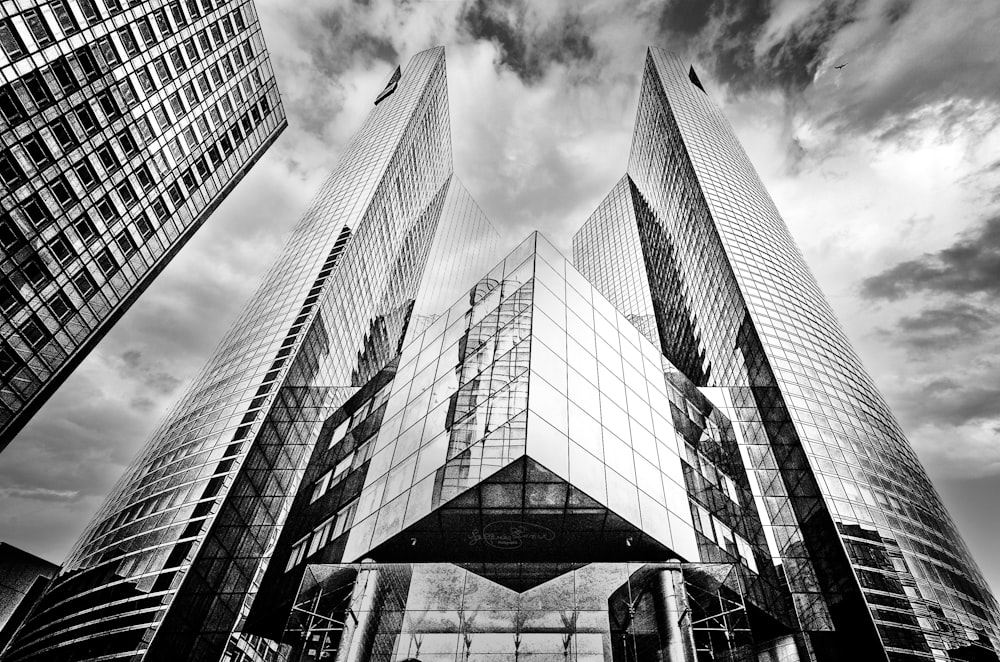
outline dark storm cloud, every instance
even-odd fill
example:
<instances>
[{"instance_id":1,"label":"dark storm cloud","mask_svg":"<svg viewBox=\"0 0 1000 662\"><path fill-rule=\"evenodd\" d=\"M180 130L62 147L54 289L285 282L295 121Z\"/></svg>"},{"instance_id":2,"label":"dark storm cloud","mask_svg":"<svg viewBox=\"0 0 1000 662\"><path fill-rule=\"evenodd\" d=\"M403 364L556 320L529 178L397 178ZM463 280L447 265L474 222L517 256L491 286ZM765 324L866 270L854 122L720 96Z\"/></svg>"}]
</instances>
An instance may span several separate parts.
<instances>
[{"instance_id":1,"label":"dark storm cloud","mask_svg":"<svg viewBox=\"0 0 1000 662\"><path fill-rule=\"evenodd\" d=\"M930 350L937 351L945 351L966 348L972 343L982 340L996 324L998 316L986 308L959 301L939 307L925 309L914 315L905 316L899 319L892 330L881 330L878 334L885 339L918 353Z\"/></svg>"},{"instance_id":2,"label":"dark storm cloud","mask_svg":"<svg viewBox=\"0 0 1000 662\"><path fill-rule=\"evenodd\" d=\"M759 55L759 46L774 9L769 0L717 0L710 2L690 0L676 0L665 5L658 20L663 42L672 50L693 48L698 59L712 68L715 78L738 92L759 88L776 88L798 93L811 83L825 55L827 44L845 26L853 21L859 2L828 1L795 22Z\"/></svg>"},{"instance_id":3,"label":"dark storm cloud","mask_svg":"<svg viewBox=\"0 0 1000 662\"><path fill-rule=\"evenodd\" d=\"M318 71L332 78L341 74L356 61L377 59L389 64L397 64L400 56L393 44L385 35L369 32L357 18L356 14L348 13L340 7L321 11L314 17L305 16L315 22L315 26L322 34L321 38L311 41L307 49L312 57L312 62ZM368 3L358 3L366 7Z\"/></svg>"},{"instance_id":4,"label":"dark storm cloud","mask_svg":"<svg viewBox=\"0 0 1000 662\"><path fill-rule=\"evenodd\" d=\"M459 27L470 37L494 42L500 50L498 65L512 71L528 84L538 82L553 63L568 65L591 62L597 53L588 33L590 29L578 15L569 10L560 12L554 22L532 29L535 24L530 15L530 9L525 0L472 0L463 7L459 17Z\"/></svg>"},{"instance_id":5,"label":"dark storm cloud","mask_svg":"<svg viewBox=\"0 0 1000 662\"><path fill-rule=\"evenodd\" d=\"M978 227L963 235L951 246L934 253L925 254L919 258L903 262L861 282L861 295L868 300L896 300L915 293L962 295L979 294L1000 295L1000 215L987 220Z\"/></svg>"},{"instance_id":6,"label":"dark storm cloud","mask_svg":"<svg viewBox=\"0 0 1000 662\"><path fill-rule=\"evenodd\" d=\"M282 16L288 34L292 36L296 47L295 56L306 59L276 64L280 88L286 96L285 105L290 125L322 140L331 120L343 109L346 93L342 86L342 74L360 65L367 67L386 67L397 64L401 57L389 36L395 32L388 26L380 24L375 8L366 3L333 3L311 4L303 2L303 11L287 12Z\"/></svg>"}]
</instances>

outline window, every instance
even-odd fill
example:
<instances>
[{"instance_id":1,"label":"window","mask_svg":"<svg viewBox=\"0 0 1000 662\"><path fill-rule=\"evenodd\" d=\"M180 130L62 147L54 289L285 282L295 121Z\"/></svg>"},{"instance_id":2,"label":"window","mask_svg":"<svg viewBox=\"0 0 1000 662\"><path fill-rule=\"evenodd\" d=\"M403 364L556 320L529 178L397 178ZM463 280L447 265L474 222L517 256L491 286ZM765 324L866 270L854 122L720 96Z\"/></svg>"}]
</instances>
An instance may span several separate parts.
<instances>
[{"instance_id":1,"label":"window","mask_svg":"<svg viewBox=\"0 0 1000 662\"><path fill-rule=\"evenodd\" d=\"M117 157L114 153L109 144L103 144L96 152L98 158L107 171L112 172L121 166Z\"/></svg>"},{"instance_id":2,"label":"window","mask_svg":"<svg viewBox=\"0 0 1000 662\"><path fill-rule=\"evenodd\" d=\"M231 15L233 19L238 30L242 31L246 28L246 24L241 9L237 8Z\"/></svg>"},{"instance_id":3,"label":"window","mask_svg":"<svg viewBox=\"0 0 1000 662\"><path fill-rule=\"evenodd\" d=\"M336 521L330 537L331 540L339 536L347 530L351 525L357 508L358 500L355 500L337 512Z\"/></svg>"},{"instance_id":4,"label":"window","mask_svg":"<svg viewBox=\"0 0 1000 662\"><path fill-rule=\"evenodd\" d=\"M161 85L164 85L168 83L174 78L168 66L165 59L161 57L153 61L152 65Z\"/></svg>"},{"instance_id":5,"label":"window","mask_svg":"<svg viewBox=\"0 0 1000 662\"><path fill-rule=\"evenodd\" d=\"M126 128L123 132L118 135L119 145L126 156L131 156L138 152L138 147L129 129Z\"/></svg>"},{"instance_id":6,"label":"window","mask_svg":"<svg viewBox=\"0 0 1000 662\"><path fill-rule=\"evenodd\" d=\"M118 34L121 42L126 53L129 57L136 56L139 52L139 47L132 32L126 28L118 29Z\"/></svg>"},{"instance_id":7,"label":"window","mask_svg":"<svg viewBox=\"0 0 1000 662\"><path fill-rule=\"evenodd\" d=\"M93 280L93 279L86 270L82 270L72 277L73 283L75 288L81 297L85 298L96 291L96 285Z\"/></svg>"},{"instance_id":8,"label":"window","mask_svg":"<svg viewBox=\"0 0 1000 662\"><path fill-rule=\"evenodd\" d=\"M70 207L78 201L78 199L72 188L64 176L60 175L55 179L50 182L49 187L53 195L59 204L64 208Z\"/></svg>"},{"instance_id":9,"label":"window","mask_svg":"<svg viewBox=\"0 0 1000 662\"><path fill-rule=\"evenodd\" d=\"M158 105L152 109L154 118L161 131L165 131L171 126L171 122L167 113L163 106Z\"/></svg>"},{"instance_id":10,"label":"window","mask_svg":"<svg viewBox=\"0 0 1000 662\"><path fill-rule=\"evenodd\" d=\"M126 180L120 183L116 189L123 202L127 205L136 201L137 197L134 189L130 183Z\"/></svg>"},{"instance_id":11,"label":"window","mask_svg":"<svg viewBox=\"0 0 1000 662\"><path fill-rule=\"evenodd\" d=\"M156 38L153 32L152 27L147 17L142 17L135 24L141 38L148 48L156 43Z\"/></svg>"},{"instance_id":12,"label":"window","mask_svg":"<svg viewBox=\"0 0 1000 662\"><path fill-rule=\"evenodd\" d=\"M154 18L161 34L161 36L169 36L174 31L167 18L166 12L162 9L154 11Z\"/></svg>"},{"instance_id":13,"label":"window","mask_svg":"<svg viewBox=\"0 0 1000 662\"><path fill-rule=\"evenodd\" d=\"M49 248L53 255L60 264L65 264L71 261L77 255L71 243L63 233L58 233L49 243Z\"/></svg>"},{"instance_id":14,"label":"window","mask_svg":"<svg viewBox=\"0 0 1000 662\"><path fill-rule=\"evenodd\" d=\"M26 114L23 105L12 88L8 85L0 89L0 112L9 123L13 124L24 118Z\"/></svg>"},{"instance_id":15,"label":"window","mask_svg":"<svg viewBox=\"0 0 1000 662\"><path fill-rule=\"evenodd\" d=\"M154 92L156 88L152 78L146 69L138 69L136 72L136 76L139 82L140 87L146 94L150 94Z\"/></svg>"},{"instance_id":16,"label":"window","mask_svg":"<svg viewBox=\"0 0 1000 662\"><path fill-rule=\"evenodd\" d=\"M196 46L193 37L184 42L184 49L188 59L192 64L196 64L201 60L201 56Z\"/></svg>"},{"instance_id":17,"label":"window","mask_svg":"<svg viewBox=\"0 0 1000 662\"><path fill-rule=\"evenodd\" d=\"M354 457L354 453L353 451L337 463L333 471L333 482L335 482L345 474L351 467Z\"/></svg>"},{"instance_id":18,"label":"window","mask_svg":"<svg viewBox=\"0 0 1000 662\"><path fill-rule=\"evenodd\" d=\"M175 93L168 98L170 105L175 117L178 118L182 117L186 112L185 108L179 94Z\"/></svg>"},{"instance_id":19,"label":"window","mask_svg":"<svg viewBox=\"0 0 1000 662\"><path fill-rule=\"evenodd\" d=\"M60 146L64 151L69 151L79 145L79 141L73 132L68 122L63 118L58 118L51 123L49 127Z\"/></svg>"},{"instance_id":20,"label":"window","mask_svg":"<svg viewBox=\"0 0 1000 662\"><path fill-rule=\"evenodd\" d=\"M79 84L65 55L60 57L52 63L51 68L53 75L64 94L68 94L79 88Z\"/></svg>"},{"instance_id":21,"label":"window","mask_svg":"<svg viewBox=\"0 0 1000 662\"><path fill-rule=\"evenodd\" d=\"M326 471L315 483L312 492L310 503L314 502L327 492L333 473L332 471Z\"/></svg>"},{"instance_id":22,"label":"window","mask_svg":"<svg viewBox=\"0 0 1000 662\"><path fill-rule=\"evenodd\" d=\"M50 335L47 329L38 318L37 316L33 315L21 325L19 330L21 335L30 347L37 347L43 344L49 339Z\"/></svg>"},{"instance_id":23,"label":"window","mask_svg":"<svg viewBox=\"0 0 1000 662\"><path fill-rule=\"evenodd\" d=\"M105 197L98 202L96 206L98 213L105 222L109 223L116 219L118 215L118 211L113 202L109 197Z\"/></svg>"},{"instance_id":24,"label":"window","mask_svg":"<svg viewBox=\"0 0 1000 662\"><path fill-rule=\"evenodd\" d=\"M89 136L97 132L99 129L95 115L87 102L83 102L74 109L77 118L85 132Z\"/></svg>"},{"instance_id":25,"label":"window","mask_svg":"<svg viewBox=\"0 0 1000 662\"><path fill-rule=\"evenodd\" d=\"M0 377L7 379L11 377L23 364L19 356L7 342L3 342L0 346Z\"/></svg>"},{"instance_id":26,"label":"window","mask_svg":"<svg viewBox=\"0 0 1000 662\"><path fill-rule=\"evenodd\" d=\"M96 41L97 52L101 57L107 69L109 69L121 63L121 59L110 37L103 37Z\"/></svg>"},{"instance_id":27,"label":"window","mask_svg":"<svg viewBox=\"0 0 1000 662\"><path fill-rule=\"evenodd\" d=\"M66 4L66 0L56 0L50 4L50 8L64 34L68 36L80 30L75 19Z\"/></svg>"},{"instance_id":28,"label":"window","mask_svg":"<svg viewBox=\"0 0 1000 662\"><path fill-rule=\"evenodd\" d=\"M168 217L169 211L163 200L158 196L151 201L151 209L156 219L163 221Z\"/></svg>"},{"instance_id":29,"label":"window","mask_svg":"<svg viewBox=\"0 0 1000 662\"><path fill-rule=\"evenodd\" d=\"M96 263L104 275L110 277L115 272L118 267L117 262L111 252L108 248L103 248L96 256Z\"/></svg>"},{"instance_id":30,"label":"window","mask_svg":"<svg viewBox=\"0 0 1000 662\"><path fill-rule=\"evenodd\" d=\"M192 191L196 189L198 185L197 179L192 169L190 167L181 174L181 180L189 191Z\"/></svg>"},{"instance_id":31,"label":"window","mask_svg":"<svg viewBox=\"0 0 1000 662\"><path fill-rule=\"evenodd\" d=\"M43 201L36 195L23 202L21 208L24 214L33 225L38 228L48 224L52 220L49 212Z\"/></svg>"},{"instance_id":32,"label":"window","mask_svg":"<svg viewBox=\"0 0 1000 662\"><path fill-rule=\"evenodd\" d=\"M199 88L202 94L202 97L206 97L211 94L213 88L212 87L205 73L203 73L198 76L197 80Z\"/></svg>"},{"instance_id":33,"label":"window","mask_svg":"<svg viewBox=\"0 0 1000 662\"><path fill-rule=\"evenodd\" d=\"M136 182L140 185L143 190L147 190L153 186L153 181L149 171L145 164L141 164L135 170L134 174Z\"/></svg>"},{"instance_id":34,"label":"window","mask_svg":"<svg viewBox=\"0 0 1000 662\"><path fill-rule=\"evenodd\" d=\"M138 101L132 84L128 78L127 78L117 82L115 88L117 91L119 96L124 102L125 107L129 107Z\"/></svg>"},{"instance_id":35,"label":"window","mask_svg":"<svg viewBox=\"0 0 1000 662\"><path fill-rule=\"evenodd\" d=\"M129 233L127 229L125 229L117 235L115 242L126 258L132 255L138 250L135 241Z\"/></svg>"},{"instance_id":36,"label":"window","mask_svg":"<svg viewBox=\"0 0 1000 662\"><path fill-rule=\"evenodd\" d=\"M285 569L286 572L292 569L304 560L310 537L311 536L307 535L292 546L288 562Z\"/></svg>"},{"instance_id":37,"label":"window","mask_svg":"<svg viewBox=\"0 0 1000 662\"><path fill-rule=\"evenodd\" d=\"M0 282L0 312L8 314L25 303L19 292L7 278L3 278Z\"/></svg>"},{"instance_id":38,"label":"window","mask_svg":"<svg viewBox=\"0 0 1000 662\"><path fill-rule=\"evenodd\" d=\"M340 424L335 430L329 442L328 448L331 448L338 443L345 437L350 425L350 419L347 419Z\"/></svg>"},{"instance_id":39,"label":"window","mask_svg":"<svg viewBox=\"0 0 1000 662\"><path fill-rule=\"evenodd\" d=\"M107 7L113 14L123 12L125 9L121 0L105 0L105 4Z\"/></svg>"},{"instance_id":40,"label":"window","mask_svg":"<svg viewBox=\"0 0 1000 662\"><path fill-rule=\"evenodd\" d=\"M29 94L32 99L40 109L44 109L54 102L53 94L47 84L40 72L36 71L25 75L22 80Z\"/></svg>"},{"instance_id":41,"label":"window","mask_svg":"<svg viewBox=\"0 0 1000 662\"><path fill-rule=\"evenodd\" d=\"M149 239L156 231L148 219L144 216L139 216L135 222L136 227L140 235L144 239Z\"/></svg>"},{"instance_id":42,"label":"window","mask_svg":"<svg viewBox=\"0 0 1000 662\"><path fill-rule=\"evenodd\" d=\"M93 24L100 20L100 16L92 0L78 0L78 3L88 23Z\"/></svg>"},{"instance_id":43,"label":"window","mask_svg":"<svg viewBox=\"0 0 1000 662\"><path fill-rule=\"evenodd\" d=\"M89 161L84 159L73 166L73 169L85 190L90 190L94 188L98 182L95 171Z\"/></svg>"},{"instance_id":44,"label":"window","mask_svg":"<svg viewBox=\"0 0 1000 662\"><path fill-rule=\"evenodd\" d=\"M74 221L73 224L78 236L84 243L88 243L97 236L97 232L92 220L88 216L84 215Z\"/></svg>"},{"instance_id":45,"label":"window","mask_svg":"<svg viewBox=\"0 0 1000 662\"><path fill-rule=\"evenodd\" d=\"M40 287L52 279L51 275L45 267L37 257L33 257L21 265L21 269L27 281L35 287Z\"/></svg>"},{"instance_id":46,"label":"window","mask_svg":"<svg viewBox=\"0 0 1000 662\"><path fill-rule=\"evenodd\" d=\"M28 136L23 143L25 149L32 161L37 167L41 168L52 162L53 158L51 153L41 136L39 132L37 132Z\"/></svg>"},{"instance_id":47,"label":"window","mask_svg":"<svg viewBox=\"0 0 1000 662\"><path fill-rule=\"evenodd\" d=\"M317 527L312 533L310 538L310 542L306 556L311 556L324 546L329 540L331 531L332 531L336 517L336 515L326 520Z\"/></svg>"},{"instance_id":48,"label":"window","mask_svg":"<svg viewBox=\"0 0 1000 662\"><path fill-rule=\"evenodd\" d=\"M93 81L100 77L101 73L93 56L88 46L85 45L74 51L81 68L88 82Z\"/></svg>"},{"instance_id":49,"label":"window","mask_svg":"<svg viewBox=\"0 0 1000 662\"><path fill-rule=\"evenodd\" d=\"M213 52L213 48L207 30L202 30L197 36L198 42L201 48L202 53L207 55Z\"/></svg>"},{"instance_id":50,"label":"window","mask_svg":"<svg viewBox=\"0 0 1000 662\"><path fill-rule=\"evenodd\" d=\"M188 83L183 87L184 94L189 106L192 107L196 106L199 102L199 98L194 83Z\"/></svg>"},{"instance_id":51,"label":"window","mask_svg":"<svg viewBox=\"0 0 1000 662\"><path fill-rule=\"evenodd\" d=\"M74 311L72 306L67 296L62 291L58 291L47 303L50 310L58 321L63 321L71 315Z\"/></svg>"},{"instance_id":52,"label":"window","mask_svg":"<svg viewBox=\"0 0 1000 662\"><path fill-rule=\"evenodd\" d=\"M45 22L39 9L34 8L26 10L22 15L27 25L39 48L46 46L53 41L53 36L48 26Z\"/></svg>"},{"instance_id":53,"label":"window","mask_svg":"<svg viewBox=\"0 0 1000 662\"><path fill-rule=\"evenodd\" d=\"M184 201L184 195L177 183L173 183L167 187L167 193L171 200L176 206L180 206Z\"/></svg>"},{"instance_id":54,"label":"window","mask_svg":"<svg viewBox=\"0 0 1000 662\"><path fill-rule=\"evenodd\" d=\"M5 215L0 219L0 246L9 253L13 254L22 247L27 245L26 239L10 218Z\"/></svg>"},{"instance_id":55,"label":"window","mask_svg":"<svg viewBox=\"0 0 1000 662\"><path fill-rule=\"evenodd\" d=\"M187 70L188 67L181 53L180 48L174 48L169 52L169 56L173 65L175 71L182 73Z\"/></svg>"},{"instance_id":56,"label":"window","mask_svg":"<svg viewBox=\"0 0 1000 662\"><path fill-rule=\"evenodd\" d=\"M23 42L18 34L14 25L10 19L0 20L0 46L11 60L19 59L27 54L27 50Z\"/></svg>"},{"instance_id":57,"label":"window","mask_svg":"<svg viewBox=\"0 0 1000 662\"><path fill-rule=\"evenodd\" d=\"M188 21L181 8L179 2L175 2L170 5L170 11L175 23L179 27L184 27L188 25Z\"/></svg>"},{"instance_id":58,"label":"window","mask_svg":"<svg viewBox=\"0 0 1000 662\"><path fill-rule=\"evenodd\" d=\"M13 189L23 181L25 175L13 154L7 148L0 152L0 179L4 184Z\"/></svg>"},{"instance_id":59,"label":"window","mask_svg":"<svg viewBox=\"0 0 1000 662\"><path fill-rule=\"evenodd\" d=\"M196 0L185 0L185 4L191 17L194 19L200 18L202 15L199 7Z\"/></svg>"},{"instance_id":60,"label":"window","mask_svg":"<svg viewBox=\"0 0 1000 662\"><path fill-rule=\"evenodd\" d=\"M114 119L122 115L119 105L110 92L106 90L97 95L98 102L102 110L109 119Z\"/></svg>"}]
</instances>

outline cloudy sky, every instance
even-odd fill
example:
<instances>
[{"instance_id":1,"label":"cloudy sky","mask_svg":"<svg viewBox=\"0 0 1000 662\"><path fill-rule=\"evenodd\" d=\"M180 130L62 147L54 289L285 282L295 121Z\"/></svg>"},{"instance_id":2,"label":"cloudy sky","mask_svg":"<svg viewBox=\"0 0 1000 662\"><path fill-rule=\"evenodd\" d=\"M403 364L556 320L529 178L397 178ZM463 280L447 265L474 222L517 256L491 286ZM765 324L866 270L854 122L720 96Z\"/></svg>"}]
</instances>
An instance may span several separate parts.
<instances>
[{"instance_id":1,"label":"cloudy sky","mask_svg":"<svg viewBox=\"0 0 1000 662\"><path fill-rule=\"evenodd\" d=\"M509 242L538 227L567 250L573 233L625 170L646 43L669 48L693 61L709 94L723 107L860 354L901 421L993 586L1000 588L1000 408L1000 57L1000 6L993 0L848 0L580 1L466 0L426 2L303 0L256 0L289 119L290 128L91 355L0 457L0 538L59 563L122 471L217 344L365 114L393 66L430 45L446 45L456 172Z\"/></svg>"}]
</instances>

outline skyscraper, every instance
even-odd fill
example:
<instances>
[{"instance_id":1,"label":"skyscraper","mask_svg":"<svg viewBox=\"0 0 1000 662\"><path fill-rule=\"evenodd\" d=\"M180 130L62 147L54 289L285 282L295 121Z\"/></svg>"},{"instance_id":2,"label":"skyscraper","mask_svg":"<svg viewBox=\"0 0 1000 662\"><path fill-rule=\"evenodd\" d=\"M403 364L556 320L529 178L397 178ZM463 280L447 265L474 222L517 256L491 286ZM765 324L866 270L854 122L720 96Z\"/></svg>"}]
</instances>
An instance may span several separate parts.
<instances>
[{"instance_id":1,"label":"skyscraper","mask_svg":"<svg viewBox=\"0 0 1000 662\"><path fill-rule=\"evenodd\" d=\"M862 366L731 128L705 91L695 71L664 50L651 48L647 54L628 172L574 238L574 260L584 274L658 346L666 357L698 385L725 389L743 433L741 446L775 560L791 591L800 628L806 632L818 657L903 660L932 659L998 659L998 605L893 415Z\"/></svg>"},{"instance_id":2,"label":"skyscraper","mask_svg":"<svg viewBox=\"0 0 1000 662\"><path fill-rule=\"evenodd\" d=\"M415 55L404 69L397 69L375 101L375 105L242 314L194 383L169 413L91 523L41 602L6 652L4 659L79 659L105 655L147 660L218 659L253 590L326 414L369 380L397 351L412 316L418 286L431 298L447 291L449 276L437 273L425 287L421 281L429 253L458 256L463 246L488 246L493 233L452 173L444 49L438 48ZM435 232L441 224L453 228L455 234ZM457 263L450 272L458 278L465 266ZM439 246L450 237L458 246Z\"/></svg>"},{"instance_id":3,"label":"skyscraper","mask_svg":"<svg viewBox=\"0 0 1000 662\"><path fill-rule=\"evenodd\" d=\"M532 235L417 335L408 336L399 356L327 418L247 621L247 631L280 641L289 660L449 660L493 657L574 660L998 660L998 606L901 431L851 348L745 154L694 72L664 50L648 50L628 171L574 237L574 269L543 237Z\"/></svg>"},{"instance_id":4,"label":"skyscraper","mask_svg":"<svg viewBox=\"0 0 1000 662\"><path fill-rule=\"evenodd\" d=\"M104 507L3 658L17 660L113 656L141 659L217 659L232 629L280 643L281 660L359 662L490 660L613 662L741 660L997 660L997 606L906 441L854 355L748 160L694 72L662 50L648 51L629 170L575 236L573 265L536 232L498 261L488 221L451 172L443 50L434 48L392 73L369 117L241 319Z\"/></svg>"},{"instance_id":5,"label":"skyscraper","mask_svg":"<svg viewBox=\"0 0 1000 662\"><path fill-rule=\"evenodd\" d=\"M287 125L253 5L249 0L224 3L213 0L126 2L115 0L60 0L5 3L0 13L0 293L0 451L6 445L190 237Z\"/></svg>"}]
</instances>

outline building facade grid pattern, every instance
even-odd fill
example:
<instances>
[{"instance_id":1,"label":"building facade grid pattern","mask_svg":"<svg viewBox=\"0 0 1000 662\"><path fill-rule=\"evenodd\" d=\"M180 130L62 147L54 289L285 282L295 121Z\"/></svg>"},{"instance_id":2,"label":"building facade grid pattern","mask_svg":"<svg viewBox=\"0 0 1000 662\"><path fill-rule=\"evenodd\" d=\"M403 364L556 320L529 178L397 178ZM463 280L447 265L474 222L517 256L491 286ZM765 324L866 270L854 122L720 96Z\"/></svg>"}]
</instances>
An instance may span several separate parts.
<instances>
[{"instance_id":1,"label":"building facade grid pattern","mask_svg":"<svg viewBox=\"0 0 1000 662\"><path fill-rule=\"evenodd\" d=\"M977 644L997 648L997 606L981 575L899 427L846 338L759 179L718 108L677 58L659 49L649 49L628 173L639 192L639 202L652 208L674 252L687 317L694 323L703 358L699 380L706 385L729 387L736 414L746 420L743 444L777 559L795 596L800 623L807 630L842 629L854 593L862 596L877 628L878 645L893 659L927 659ZM848 560L842 571L818 570L809 559ZM836 580L840 576L852 577L853 588ZM594 242L586 250L603 250Z\"/></svg>"},{"instance_id":2,"label":"building facade grid pattern","mask_svg":"<svg viewBox=\"0 0 1000 662\"><path fill-rule=\"evenodd\" d=\"M254 8L250 2L155 2L132 6L88 0L61 0L57 2L4 2L0 11L0 213L0 306L2 310L0 363L0 440L7 442L185 242L287 125Z\"/></svg>"},{"instance_id":3,"label":"building facade grid pattern","mask_svg":"<svg viewBox=\"0 0 1000 662\"><path fill-rule=\"evenodd\" d=\"M116 620L138 620L131 628L145 633L132 654L149 659L170 652L170 642L152 647L161 618L180 633L197 624L190 621L207 608L212 595L218 596L218 619L195 644L210 648L226 641L262 560L301 473L301 462L324 417L317 412L342 398L399 344L450 182L451 159L444 49L432 49L413 57L395 92L375 106L251 301L193 385L168 414L71 553L64 576L49 596L61 596L53 611L96 597L79 579L99 571L108 576L102 587L130 587L137 607L155 595L157 606L143 618L123 607L111 618L104 616L103 630L113 630ZM55 631L48 639L55 647L72 633ZM180 600L186 607L170 611L170 605ZM372 296L354 297L359 286ZM100 629L99 612L89 625Z\"/></svg>"}]
</instances>

